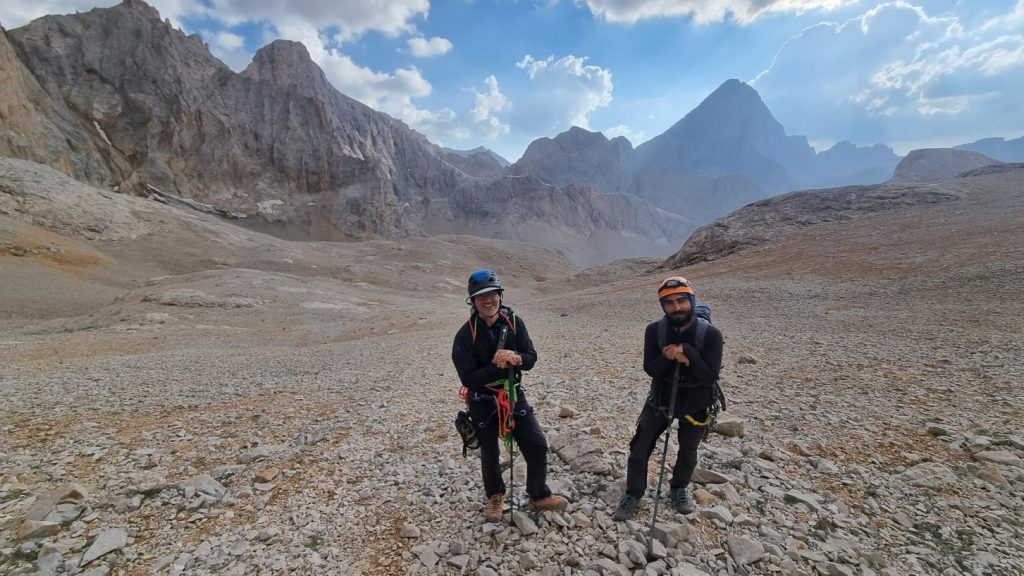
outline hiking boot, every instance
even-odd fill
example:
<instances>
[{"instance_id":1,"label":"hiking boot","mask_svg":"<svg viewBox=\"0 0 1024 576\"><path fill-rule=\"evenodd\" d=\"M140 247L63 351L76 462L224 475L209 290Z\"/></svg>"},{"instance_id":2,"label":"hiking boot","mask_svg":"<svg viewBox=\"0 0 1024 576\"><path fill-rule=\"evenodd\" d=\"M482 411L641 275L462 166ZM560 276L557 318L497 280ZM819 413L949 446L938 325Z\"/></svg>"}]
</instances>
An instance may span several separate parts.
<instances>
[{"instance_id":1,"label":"hiking boot","mask_svg":"<svg viewBox=\"0 0 1024 576\"><path fill-rule=\"evenodd\" d=\"M635 511L641 499L625 492L621 498L615 511L612 516L614 521L624 521L630 518Z\"/></svg>"},{"instance_id":2,"label":"hiking boot","mask_svg":"<svg viewBox=\"0 0 1024 576\"><path fill-rule=\"evenodd\" d=\"M546 497L538 499L531 499L530 502L532 506L539 509L548 510L561 511L566 509L568 505L568 501L564 497L551 494Z\"/></svg>"},{"instance_id":3,"label":"hiking boot","mask_svg":"<svg viewBox=\"0 0 1024 576\"><path fill-rule=\"evenodd\" d=\"M682 514L691 514L696 510L693 502L688 495L686 487L682 487L674 490L673 493L673 504L676 511Z\"/></svg>"},{"instance_id":4,"label":"hiking boot","mask_svg":"<svg viewBox=\"0 0 1024 576\"><path fill-rule=\"evenodd\" d=\"M499 493L489 497L485 508L484 515L485 519L490 522L500 522L503 515L503 506L505 497L504 493Z\"/></svg>"}]
</instances>

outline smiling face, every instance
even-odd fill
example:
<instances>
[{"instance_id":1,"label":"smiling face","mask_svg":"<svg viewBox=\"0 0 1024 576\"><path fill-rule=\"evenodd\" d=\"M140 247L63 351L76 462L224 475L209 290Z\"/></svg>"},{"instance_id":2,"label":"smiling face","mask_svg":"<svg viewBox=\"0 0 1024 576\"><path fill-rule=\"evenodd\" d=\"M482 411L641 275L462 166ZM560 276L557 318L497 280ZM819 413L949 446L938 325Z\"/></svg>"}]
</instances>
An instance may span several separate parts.
<instances>
[{"instance_id":1,"label":"smiling face","mask_svg":"<svg viewBox=\"0 0 1024 576\"><path fill-rule=\"evenodd\" d=\"M497 315L501 302L500 292L496 290L477 295L473 297L473 304L478 314L485 318L490 318Z\"/></svg>"}]
</instances>

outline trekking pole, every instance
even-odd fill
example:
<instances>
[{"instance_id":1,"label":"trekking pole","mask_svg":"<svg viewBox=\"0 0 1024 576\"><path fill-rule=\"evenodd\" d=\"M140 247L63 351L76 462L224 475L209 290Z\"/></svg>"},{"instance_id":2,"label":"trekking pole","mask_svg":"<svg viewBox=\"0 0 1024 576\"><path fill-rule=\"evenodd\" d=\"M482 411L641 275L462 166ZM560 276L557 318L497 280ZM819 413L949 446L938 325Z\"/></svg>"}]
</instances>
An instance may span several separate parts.
<instances>
[{"instance_id":1,"label":"trekking pole","mask_svg":"<svg viewBox=\"0 0 1024 576\"><path fill-rule=\"evenodd\" d=\"M668 421L666 427L663 450L659 470L659 478L654 501L654 508L648 536L647 549L647 559L653 558L653 539L657 518L658 507L660 499L668 446L670 442L671 427L674 416L675 406L680 375L680 365L677 361L674 371L670 396L669 410L667 416Z\"/></svg>"},{"instance_id":2,"label":"trekking pole","mask_svg":"<svg viewBox=\"0 0 1024 576\"><path fill-rule=\"evenodd\" d=\"M514 525L515 498L514 485L514 479L515 471L514 467L515 461L515 441L514 436L512 440L509 444L510 466L510 523ZM508 378L509 393L511 407L509 416L514 422L515 414L515 405L517 400L515 392L515 380L514 367L510 364L508 370L509 373Z\"/></svg>"}]
</instances>

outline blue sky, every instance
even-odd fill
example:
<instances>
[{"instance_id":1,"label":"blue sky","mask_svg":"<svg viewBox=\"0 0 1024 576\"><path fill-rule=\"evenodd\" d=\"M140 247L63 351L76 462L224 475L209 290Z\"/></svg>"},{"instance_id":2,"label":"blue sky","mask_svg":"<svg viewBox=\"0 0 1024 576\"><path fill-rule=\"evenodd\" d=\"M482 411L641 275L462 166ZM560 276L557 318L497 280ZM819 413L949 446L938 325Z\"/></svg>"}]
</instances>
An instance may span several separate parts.
<instances>
[{"instance_id":1,"label":"blue sky","mask_svg":"<svg viewBox=\"0 0 1024 576\"><path fill-rule=\"evenodd\" d=\"M534 138L552 137L573 125L629 138L634 146L667 130L726 79L737 78L753 85L788 133L805 135L820 150L842 139L863 145L884 142L903 154L914 148L952 145L990 136L1014 138L1024 135L1024 108L1019 87L1024 86L1024 0L935 0L874 2L841 0L387 0L151 0L151 4L183 31L202 35L212 52L235 70L243 70L257 49L277 37L301 41L339 91L400 119L442 145L462 149L485 145L514 162ZM30 3L2 3L0 21L10 29L46 13L66 13L114 4L85 0L40 0Z\"/></svg>"}]
</instances>

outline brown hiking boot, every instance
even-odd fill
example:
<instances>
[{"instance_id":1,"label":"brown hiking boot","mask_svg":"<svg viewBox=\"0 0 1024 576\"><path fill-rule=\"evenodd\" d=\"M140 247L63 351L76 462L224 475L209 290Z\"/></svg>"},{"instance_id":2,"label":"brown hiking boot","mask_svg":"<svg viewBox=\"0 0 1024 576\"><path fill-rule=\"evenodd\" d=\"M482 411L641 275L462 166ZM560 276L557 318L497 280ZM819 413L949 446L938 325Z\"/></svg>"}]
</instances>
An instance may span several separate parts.
<instances>
[{"instance_id":1,"label":"brown hiking boot","mask_svg":"<svg viewBox=\"0 0 1024 576\"><path fill-rule=\"evenodd\" d=\"M568 501L563 497L552 494L544 498L530 500L531 505L538 509L561 511L566 509L568 505Z\"/></svg>"},{"instance_id":2,"label":"brown hiking boot","mask_svg":"<svg viewBox=\"0 0 1024 576\"><path fill-rule=\"evenodd\" d=\"M500 522L503 515L503 505L505 496L502 492L489 497L484 512L484 516L487 521L494 522Z\"/></svg>"}]
</instances>

